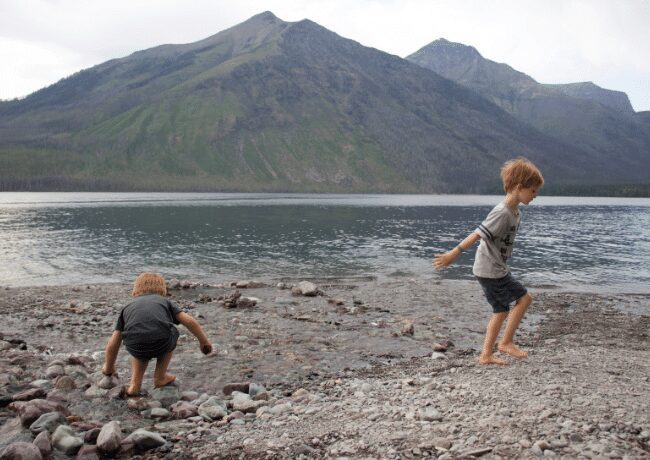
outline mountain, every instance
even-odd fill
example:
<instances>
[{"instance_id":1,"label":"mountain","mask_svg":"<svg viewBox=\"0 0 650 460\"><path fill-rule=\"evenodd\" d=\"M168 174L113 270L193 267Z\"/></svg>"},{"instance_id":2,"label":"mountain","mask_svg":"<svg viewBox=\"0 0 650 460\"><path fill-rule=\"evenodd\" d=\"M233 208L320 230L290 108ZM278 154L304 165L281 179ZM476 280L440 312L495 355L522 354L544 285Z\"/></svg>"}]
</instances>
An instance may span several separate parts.
<instances>
[{"instance_id":1,"label":"mountain","mask_svg":"<svg viewBox=\"0 0 650 460\"><path fill-rule=\"evenodd\" d=\"M604 89L596 85L592 82L579 82L581 83L558 84L545 84L544 86L551 89L555 89L570 97L594 101L624 114L634 114L635 112L626 93L619 91Z\"/></svg>"},{"instance_id":2,"label":"mountain","mask_svg":"<svg viewBox=\"0 0 650 460\"><path fill-rule=\"evenodd\" d=\"M642 118L635 113L625 93L603 89L589 82L558 85L547 85L536 82L533 78L506 65L486 59L473 47L441 39L431 43L406 58L410 61L439 74L475 91L501 107L523 122L562 142L586 153L591 164L599 164L611 173L612 184L626 177L629 182L650 183L650 130Z\"/></svg>"},{"instance_id":3,"label":"mountain","mask_svg":"<svg viewBox=\"0 0 650 460\"><path fill-rule=\"evenodd\" d=\"M78 72L21 100L0 103L0 189L43 190L185 190L391 192L441 192L474 193L500 191L498 168L505 159L523 154L540 165L550 185L569 187L630 182L630 171L610 165L612 159L598 158L580 145L545 134L472 90L406 60L341 37L311 21L284 22L267 11L229 29L195 43L155 47Z\"/></svg>"}]
</instances>

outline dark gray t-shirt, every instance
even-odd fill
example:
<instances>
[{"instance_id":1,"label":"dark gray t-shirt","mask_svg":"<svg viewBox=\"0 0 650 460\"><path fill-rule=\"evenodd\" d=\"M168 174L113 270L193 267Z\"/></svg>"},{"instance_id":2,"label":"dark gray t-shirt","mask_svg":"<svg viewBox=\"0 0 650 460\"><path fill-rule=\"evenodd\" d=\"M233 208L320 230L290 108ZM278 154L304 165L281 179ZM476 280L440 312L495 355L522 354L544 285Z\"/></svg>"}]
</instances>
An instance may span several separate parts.
<instances>
[{"instance_id":1,"label":"dark gray t-shirt","mask_svg":"<svg viewBox=\"0 0 650 460\"><path fill-rule=\"evenodd\" d=\"M475 231L481 236L481 241L475 257L473 272L475 276L486 278L501 278L507 275L509 271L507 261L511 256L515 238L520 222L520 215L508 207L504 201L493 208L486 218Z\"/></svg>"},{"instance_id":2,"label":"dark gray t-shirt","mask_svg":"<svg viewBox=\"0 0 650 460\"><path fill-rule=\"evenodd\" d=\"M115 326L115 330L121 331L123 340L126 346L140 343L151 343L161 341L169 338L175 324L180 324L176 317L182 310L174 303L159 295L152 294L138 297L132 302L122 309Z\"/></svg>"}]
</instances>

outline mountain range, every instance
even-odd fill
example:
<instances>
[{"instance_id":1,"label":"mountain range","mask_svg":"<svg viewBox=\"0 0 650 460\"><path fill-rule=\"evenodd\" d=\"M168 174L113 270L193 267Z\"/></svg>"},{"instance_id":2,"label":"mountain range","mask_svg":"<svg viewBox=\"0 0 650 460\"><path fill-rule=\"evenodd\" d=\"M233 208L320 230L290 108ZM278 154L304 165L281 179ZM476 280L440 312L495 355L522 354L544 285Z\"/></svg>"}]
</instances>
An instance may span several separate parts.
<instances>
[{"instance_id":1,"label":"mountain range","mask_svg":"<svg viewBox=\"0 0 650 460\"><path fill-rule=\"evenodd\" d=\"M647 113L635 113L624 93L605 90L591 84L543 85L505 65L486 60L473 48L440 40L403 59L344 38L311 21L284 22L268 11L196 43L159 46L88 68L20 100L0 102L0 190L225 191L410 192L439 193L488 193L500 191L498 168L507 158L522 155L537 163L544 172L550 192L645 194L650 183L650 122Z\"/></svg>"}]
</instances>

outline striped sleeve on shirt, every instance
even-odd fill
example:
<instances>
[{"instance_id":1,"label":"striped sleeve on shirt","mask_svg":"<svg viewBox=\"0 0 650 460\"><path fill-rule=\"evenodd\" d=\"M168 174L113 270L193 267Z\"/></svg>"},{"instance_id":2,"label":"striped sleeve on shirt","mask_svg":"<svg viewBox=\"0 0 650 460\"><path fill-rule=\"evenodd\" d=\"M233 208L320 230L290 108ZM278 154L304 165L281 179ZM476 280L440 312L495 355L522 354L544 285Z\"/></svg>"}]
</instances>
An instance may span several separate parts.
<instances>
[{"instance_id":1,"label":"striped sleeve on shirt","mask_svg":"<svg viewBox=\"0 0 650 460\"><path fill-rule=\"evenodd\" d=\"M508 224L508 212L501 203L494 208L493 208L486 218L478 227L476 231L481 237L483 239L493 241L504 233Z\"/></svg>"}]
</instances>

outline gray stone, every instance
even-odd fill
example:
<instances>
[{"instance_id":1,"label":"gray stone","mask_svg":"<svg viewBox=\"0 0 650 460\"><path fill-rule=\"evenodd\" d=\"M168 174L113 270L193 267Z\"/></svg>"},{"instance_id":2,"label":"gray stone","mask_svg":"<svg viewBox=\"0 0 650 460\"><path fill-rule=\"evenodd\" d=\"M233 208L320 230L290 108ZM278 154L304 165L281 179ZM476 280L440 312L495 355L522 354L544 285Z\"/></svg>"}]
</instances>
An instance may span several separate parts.
<instances>
[{"instance_id":1,"label":"gray stone","mask_svg":"<svg viewBox=\"0 0 650 460\"><path fill-rule=\"evenodd\" d=\"M226 406L224 402L215 397L211 397L199 406L198 410L198 414L210 421L215 421L220 420L227 415L227 410Z\"/></svg>"},{"instance_id":2,"label":"gray stone","mask_svg":"<svg viewBox=\"0 0 650 460\"><path fill-rule=\"evenodd\" d=\"M152 390L151 398L160 402L163 407L168 407L180 400L180 392L178 386L173 384Z\"/></svg>"},{"instance_id":3,"label":"gray stone","mask_svg":"<svg viewBox=\"0 0 650 460\"><path fill-rule=\"evenodd\" d=\"M318 287L313 283L306 281L302 281L298 283L297 287L302 295L304 296L308 296L312 297L318 295L319 291Z\"/></svg>"},{"instance_id":4,"label":"gray stone","mask_svg":"<svg viewBox=\"0 0 650 460\"><path fill-rule=\"evenodd\" d=\"M43 379L39 379L34 381L30 383L30 386L37 388L41 388L45 390L52 388L52 385L50 380Z\"/></svg>"},{"instance_id":5,"label":"gray stone","mask_svg":"<svg viewBox=\"0 0 650 460\"><path fill-rule=\"evenodd\" d=\"M0 460L42 460L43 457L37 446L31 443L23 442L16 442L6 447L0 454Z\"/></svg>"},{"instance_id":6,"label":"gray stone","mask_svg":"<svg viewBox=\"0 0 650 460\"><path fill-rule=\"evenodd\" d=\"M198 392L192 391L185 391L181 393L181 397L179 398L183 401L187 401L190 402L196 400L199 396Z\"/></svg>"},{"instance_id":7,"label":"gray stone","mask_svg":"<svg viewBox=\"0 0 650 460\"><path fill-rule=\"evenodd\" d=\"M150 410L151 418L160 419L165 419L170 417L171 416L171 412L164 408L154 408Z\"/></svg>"},{"instance_id":8,"label":"gray stone","mask_svg":"<svg viewBox=\"0 0 650 460\"><path fill-rule=\"evenodd\" d=\"M120 447L123 436L120 425L118 421L111 421L103 426L97 438L96 444L98 449L103 452L108 453L116 452Z\"/></svg>"},{"instance_id":9,"label":"gray stone","mask_svg":"<svg viewBox=\"0 0 650 460\"><path fill-rule=\"evenodd\" d=\"M106 375L102 377L102 379L97 383L97 387L98 387L105 390L109 390L119 385L120 385L120 381L118 377L115 375Z\"/></svg>"},{"instance_id":10,"label":"gray stone","mask_svg":"<svg viewBox=\"0 0 650 460\"><path fill-rule=\"evenodd\" d=\"M166 442L164 438L160 434L147 431L143 429L138 429L130 434L124 441L126 443L132 442L138 449L143 450L147 450L159 447L165 444Z\"/></svg>"},{"instance_id":11,"label":"gray stone","mask_svg":"<svg viewBox=\"0 0 650 460\"><path fill-rule=\"evenodd\" d=\"M170 407L171 412L175 418L183 419L192 417L198 415L198 407L191 403L187 401L179 401Z\"/></svg>"},{"instance_id":12,"label":"gray stone","mask_svg":"<svg viewBox=\"0 0 650 460\"><path fill-rule=\"evenodd\" d=\"M76 454L83 444L83 440L75 436L73 430L68 426L64 425L60 425L53 434L51 441L54 448L68 455Z\"/></svg>"},{"instance_id":13,"label":"gray stone","mask_svg":"<svg viewBox=\"0 0 650 460\"><path fill-rule=\"evenodd\" d=\"M253 398L263 393L267 393L265 387L259 384L251 382L248 389L248 394Z\"/></svg>"},{"instance_id":14,"label":"gray stone","mask_svg":"<svg viewBox=\"0 0 650 460\"><path fill-rule=\"evenodd\" d=\"M52 452L52 446L50 440L50 433L47 431L43 431L37 435L33 442L33 443L39 450L44 458L48 457Z\"/></svg>"},{"instance_id":15,"label":"gray stone","mask_svg":"<svg viewBox=\"0 0 650 460\"><path fill-rule=\"evenodd\" d=\"M58 426L68 424L65 416L60 412L49 412L42 415L35 421L30 425L29 430L35 435L45 431L54 432Z\"/></svg>"},{"instance_id":16,"label":"gray stone","mask_svg":"<svg viewBox=\"0 0 650 460\"><path fill-rule=\"evenodd\" d=\"M442 417L441 413L436 409L431 407L427 407L419 410L419 419L425 421L431 422L436 421L441 421Z\"/></svg>"},{"instance_id":17,"label":"gray stone","mask_svg":"<svg viewBox=\"0 0 650 460\"><path fill-rule=\"evenodd\" d=\"M101 397L105 396L108 392L108 390L100 388L94 385L91 385L84 393L84 395L92 398Z\"/></svg>"},{"instance_id":18,"label":"gray stone","mask_svg":"<svg viewBox=\"0 0 650 460\"><path fill-rule=\"evenodd\" d=\"M55 364L57 365L51 365L47 368L45 372L48 378L55 378L60 376L65 375L64 365Z\"/></svg>"}]
</instances>

